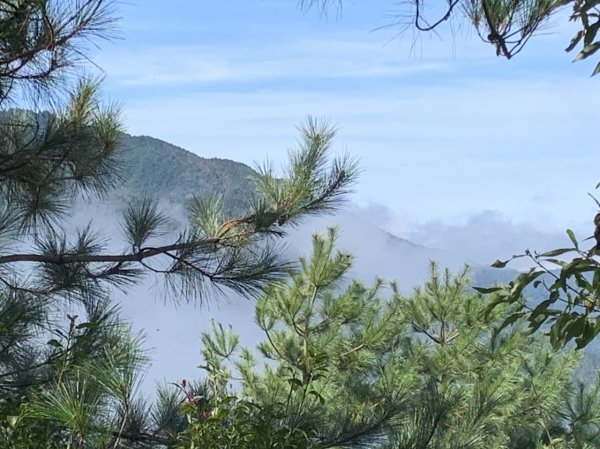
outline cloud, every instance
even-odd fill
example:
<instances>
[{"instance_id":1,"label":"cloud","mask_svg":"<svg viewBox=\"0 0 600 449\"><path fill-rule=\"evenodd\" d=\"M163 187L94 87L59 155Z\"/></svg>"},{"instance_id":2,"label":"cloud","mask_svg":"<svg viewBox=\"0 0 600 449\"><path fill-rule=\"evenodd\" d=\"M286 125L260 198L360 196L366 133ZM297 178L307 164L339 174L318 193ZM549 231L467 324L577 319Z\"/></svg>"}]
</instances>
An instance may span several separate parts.
<instances>
[{"instance_id":1,"label":"cloud","mask_svg":"<svg viewBox=\"0 0 600 449\"><path fill-rule=\"evenodd\" d=\"M457 271L465 262L486 264L498 258L507 257L526 248L546 249L561 246L568 243L566 235L558 230L543 233L531 225L513 222L497 211L481 211L453 223L441 221L419 222L410 217L399 216L388 207L379 203L373 203L363 208L353 203L334 215L309 218L296 228L290 229L286 242L289 257L294 259L302 255L310 256L312 233L324 233L329 226L338 226L339 234L337 248L348 252L354 256L354 265L348 277L360 279L369 284L377 277L397 280L402 291L408 293L427 278L429 260L437 260L441 266ZM143 388L149 393L153 392L155 382L177 382L183 378L190 379L200 377L203 372L196 367L200 364L200 333L209 329L212 320L233 327L234 331L240 334L242 343L253 349L263 336L254 322L254 301L235 294L227 294L223 297L210 297L200 306L183 303L176 304L165 295L161 278L148 277L142 284L130 289L125 293L115 291L115 300L121 305L124 315L132 321L135 330L144 331L148 337L148 345L153 362L148 371ZM100 229L111 238L113 251L121 248L118 226L118 211L113 203L97 203L78 206L72 217L72 224L84 226L91 221L94 229ZM181 206L164 202L167 213L178 222L184 222Z\"/></svg>"},{"instance_id":2,"label":"cloud","mask_svg":"<svg viewBox=\"0 0 600 449\"><path fill-rule=\"evenodd\" d=\"M232 44L222 43L211 45L190 44L178 45L131 45L122 49L112 49L99 53L96 60L114 83L132 87L172 86L179 87L197 84L261 82L282 79L307 81L311 79L328 79L404 77L430 72L442 72L446 70L446 64L436 59L420 60L403 58L394 52L384 48L381 43L364 37L360 40L320 39L313 37L259 45L236 42Z\"/></svg>"},{"instance_id":3,"label":"cloud","mask_svg":"<svg viewBox=\"0 0 600 449\"><path fill-rule=\"evenodd\" d=\"M403 84L401 80L375 89L359 88L337 91L272 89L238 92L196 92L131 99L126 108L130 133L156 136L206 157L220 157L251 163L268 158L278 165L286 160L288 149L298 135L294 128L308 113L327 117L340 126L336 147L358 157L363 171L354 199L363 204L369 201L384 203L395 211L421 220L450 219L487 209L501 210L510 219L526 222L558 224L562 228L571 227L571 223L589 220L594 205L585 194L599 181L588 128L595 119L594 110L577 106L600 100L600 92L586 89L589 81L560 76L553 79L533 82L529 79L451 82L447 85L416 86ZM538 200L549 194L552 204Z\"/></svg>"},{"instance_id":4,"label":"cloud","mask_svg":"<svg viewBox=\"0 0 600 449\"><path fill-rule=\"evenodd\" d=\"M522 223L511 221L499 211L491 210L484 210L465 217L457 223L449 223L439 220L429 221L422 223L413 223L405 236L409 239L429 246L460 254L482 265L488 265L497 259L507 259L516 254L523 254L526 249L542 252L551 249L572 246L565 230L558 229L542 231L528 223ZM591 228L586 230L585 225L578 223L575 229L581 240L588 237ZM513 268L529 268L532 262L528 260L521 260L511 264Z\"/></svg>"}]
</instances>

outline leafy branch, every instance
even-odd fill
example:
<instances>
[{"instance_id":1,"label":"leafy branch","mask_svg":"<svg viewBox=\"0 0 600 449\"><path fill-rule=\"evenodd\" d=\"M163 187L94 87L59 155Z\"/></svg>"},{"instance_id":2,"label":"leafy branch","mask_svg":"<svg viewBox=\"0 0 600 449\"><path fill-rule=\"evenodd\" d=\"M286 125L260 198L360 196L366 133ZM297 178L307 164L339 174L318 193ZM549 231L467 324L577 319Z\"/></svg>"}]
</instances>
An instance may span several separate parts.
<instances>
[{"instance_id":1,"label":"leafy branch","mask_svg":"<svg viewBox=\"0 0 600 449\"><path fill-rule=\"evenodd\" d=\"M36 237L35 244L37 251L0 254L0 282L12 290L22 290L43 295L60 294L81 295L107 284L125 286L137 281L144 271L164 274L175 289L184 295L202 297L208 286L225 287L247 294L255 294L268 283L280 279L292 266L280 257L280 251L273 243L273 238L285 236L285 227L296 223L306 215L336 210L358 176L355 163L346 156L332 159L329 154L336 130L327 123L311 118L302 129L298 148L290 154L290 162L283 178L279 178L270 167L263 169L254 177L255 193L247 213L239 217L229 217L220 200L192 200L188 206L189 225L174 242L158 244L168 220L155 202L143 200L126 208L122 221L123 235L129 243L129 250L117 253L104 251L103 237L92 232L89 227L79 231L75 238L68 238L66 231L49 231ZM49 204L45 210L37 199L35 206L21 217L21 225L5 220L7 236L27 227L26 223L49 222L62 210L57 204ZM32 264L37 275L34 283L21 281L16 268L24 264ZM24 183L16 172L11 175L17 185L7 192L7 204L13 202L12 193ZM41 182L65 184L64 176L60 180L47 178ZM161 268L147 264L151 258L164 263Z\"/></svg>"},{"instance_id":2,"label":"leafy branch","mask_svg":"<svg viewBox=\"0 0 600 449\"><path fill-rule=\"evenodd\" d=\"M492 266L498 268L502 268L515 259L525 257L529 258L534 266L526 272L519 274L516 279L505 286L489 288L476 288L482 293L494 293L498 295L492 306L503 303L516 304L517 308L505 325L512 323L517 319L524 318L529 322L529 328L533 332L543 327L547 332L554 346L559 347L574 339L578 348L584 347L600 333L600 259L598 259L600 244L600 212L594 217L594 234L585 240L595 239L595 244L589 249L582 249L572 229L566 231L573 246L555 249L540 253L527 250L524 254L516 255L505 261L496 261ZM544 288L548 298L537 304L529 304L523 298L525 288Z\"/></svg>"}]
</instances>

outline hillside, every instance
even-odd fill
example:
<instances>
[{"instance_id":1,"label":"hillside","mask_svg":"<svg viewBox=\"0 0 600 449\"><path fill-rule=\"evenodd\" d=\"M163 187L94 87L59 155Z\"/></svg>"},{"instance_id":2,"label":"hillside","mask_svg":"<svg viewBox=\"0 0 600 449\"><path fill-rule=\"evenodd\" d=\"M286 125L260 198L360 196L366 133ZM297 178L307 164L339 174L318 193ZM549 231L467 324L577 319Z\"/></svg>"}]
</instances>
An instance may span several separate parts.
<instances>
[{"instance_id":1,"label":"hillside","mask_svg":"<svg viewBox=\"0 0 600 449\"><path fill-rule=\"evenodd\" d=\"M170 381L182 375L194 378L198 361L198 335L209 327L211 318L220 322L233 324L248 345L252 346L258 342L259 333L254 323L253 302L231 295L210 303L209 308L195 309L188 307L165 307L160 288L156 290L156 281L150 280L129 290L127 294L117 294L117 298L127 316L131 317L135 330L150 331L148 345L154 348L155 363L148 373L148 382L163 379ZM251 186L248 178L254 173L251 168L241 163L215 158L203 158L176 146L151 137L123 135L123 158L127 165L125 181L117 190L117 196L123 199L151 196L177 203L192 195L223 195L226 203L234 209L239 209L250 198ZM426 279L430 260L438 261L440 266L457 271L468 259L462 255L427 247L387 232L379 227L379 222L373 217L368 217L353 208L347 208L334 216L313 217L291 231L286 241L289 258L294 258L305 253L310 244L311 234L316 231L321 232L328 226L337 225L340 229L339 247L354 255L356 260L351 275L371 282L376 276L397 280L402 291L409 294L414 286L419 285ZM473 285L484 286L508 282L519 274L513 269L497 269L472 265L471 274ZM581 375L596 370L597 358L588 358ZM531 290L532 301L539 301L541 292ZM96 220L105 215L110 215L110 210L94 213ZM587 353L598 353L597 349L590 347ZM98 208L115 206L106 204Z\"/></svg>"},{"instance_id":2,"label":"hillside","mask_svg":"<svg viewBox=\"0 0 600 449\"><path fill-rule=\"evenodd\" d=\"M204 158L177 146L149 136L132 136L124 133L122 144L122 159L125 165L124 181L115 192L116 196L124 200L141 197L164 199L177 203L194 195L201 196L222 195L227 206L234 210L242 210L251 197L252 186L249 178L256 172L243 163L217 158ZM423 281L426 275L428 260L438 260L441 265L456 269L470 261L464 256L426 247L390 233L371 224L361 223L360 218L351 214L343 213L338 216L312 222L311 232L340 222L342 229L341 244L356 255L359 274L369 277L377 275L399 278L407 288ZM488 286L500 282L504 283L513 279L519 272L509 269L500 270L471 264L473 268L472 274L474 285ZM363 246L354 236L371 235L369 242ZM376 263L373 259L390 261L385 264ZM303 248L296 248L302 254ZM344 239L344 234L352 238Z\"/></svg>"},{"instance_id":3,"label":"hillside","mask_svg":"<svg viewBox=\"0 0 600 449\"><path fill-rule=\"evenodd\" d=\"M116 195L122 198L128 198L144 196L179 201L195 195L204 196L223 195L226 205L234 210L240 210L250 198L251 186L249 179L255 172L249 167L241 163L223 159L212 158L206 159L172 144L147 136L133 136L124 134L122 144L122 159L125 165L124 182L116 191Z\"/></svg>"}]
</instances>

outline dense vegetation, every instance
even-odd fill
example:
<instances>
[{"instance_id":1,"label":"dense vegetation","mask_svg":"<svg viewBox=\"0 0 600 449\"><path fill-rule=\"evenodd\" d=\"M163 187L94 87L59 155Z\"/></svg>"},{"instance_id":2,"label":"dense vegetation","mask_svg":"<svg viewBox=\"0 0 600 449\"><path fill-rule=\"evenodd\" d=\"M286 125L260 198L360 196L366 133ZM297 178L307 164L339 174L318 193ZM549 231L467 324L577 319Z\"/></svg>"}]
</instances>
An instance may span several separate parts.
<instances>
[{"instance_id":1,"label":"dense vegetation","mask_svg":"<svg viewBox=\"0 0 600 449\"><path fill-rule=\"evenodd\" d=\"M552 350L545 335L527 325L522 309L530 306L520 293L534 279L530 271L509 285L511 294L518 293L518 300L508 301L504 289L477 292L470 288L467 271L454 276L432 264L429 280L409 296L401 295L394 284L376 279L372 286L347 278L354 258L336 247L336 229L314 236L311 255L293 263L272 242L303 217L335 210L356 179L357 169L352 159L330 157L335 130L325 122L308 118L283 175L266 166L256 174L240 164L220 161L203 162L179 149L168 154L158 140L124 136L118 109L100 102L100 83L71 76L85 55L82 42L111 34L114 4L105 0L9 0L0 2L0 445L7 448L186 448L339 448L343 447L418 448L583 448L600 446L600 382L596 377L573 380L578 353L568 349ZM246 348L233 331L217 323L202 338L202 367L206 375L198 381L184 380L158 392L155 402L140 396L137 387L147 361L142 336L134 334L111 301L112 288L126 289L149 271L163 276L176 294L190 300L204 300L214 287L257 296L255 321L265 336L258 348ZM187 198L189 221L173 241L163 234L169 218L150 197L129 204L120 222L127 245L122 251L108 252L104 236L91 225L75 231L64 225L77 199L104 195L120 185L124 174L128 181L119 194L146 197L150 179L166 179L152 188ZM596 288L597 281L578 277L579 265L564 265L558 279L571 272L581 289ZM584 253L588 264L595 254Z\"/></svg>"},{"instance_id":2,"label":"dense vegetation","mask_svg":"<svg viewBox=\"0 0 600 449\"><path fill-rule=\"evenodd\" d=\"M300 272L291 273L287 282L272 284L256 303L256 322L266 337L257 348L245 348L233 331L217 323L202 338L202 366L207 375L199 382L186 380L158 394L158 402L153 405L133 394L145 360L140 343L118 319L118 313L105 303L87 311L86 320L70 317L69 326L46 345L47 362L28 381L20 376L20 395L1 402L7 419L2 431L5 447L199 447L262 448L291 447L479 448L600 447L600 379L592 378L580 383L571 379L578 355L571 351L554 352L543 335L533 334L519 321L506 328L505 321L511 314L511 306L488 308L492 300L470 290L466 271L453 276L432 264L430 279L410 297L399 294L394 285L377 280L370 286L346 277L353 257L336 249L334 228L326 236L314 235L312 256L300 259ZM15 302L4 306L2 320L30 336L37 325L26 303ZM19 341L24 346L44 348L32 338Z\"/></svg>"},{"instance_id":3,"label":"dense vegetation","mask_svg":"<svg viewBox=\"0 0 600 449\"><path fill-rule=\"evenodd\" d=\"M345 277L353 259L350 255L335 250L335 232L332 228L327 236L314 235L312 257L301 261L301 272L292 276L286 285L273 285L256 304L256 320L266 338L258 347L261 361L255 361L256 351L243 347L233 332L216 325L211 333L203 336L204 368L207 372L207 386L214 395L225 395L233 378L238 380L243 401L250 401L266 411L278 410L278 424L285 429L302 428L308 440L307 447L333 447L356 446L395 448L581 447L598 445L598 381L581 389L570 380L576 357L572 351L553 352L542 335L533 335L519 322L506 329L502 322L510 315L510 306L491 310L488 306L493 297L483 298L470 290L466 271L453 276L447 271L442 272L432 263L430 279L410 297L400 295L393 284L387 285L378 279L371 287Z\"/></svg>"},{"instance_id":4,"label":"dense vegetation","mask_svg":"<svg viewBox=\"0 0 600 449\"><path fill-rule=\"evenodd\" d=\"M571 229L566 231L571 241L571 246L543 251L528 250L505 261L498 260L492 265L502 269L512 260L518 258L529 258L532 268L504 286L495 288L482 288L482 292L496 292L501 296L500 303L511 303L519 308L514 313L514 320L523 317L527 319L532 330L548 327L553 346L557 348L574 340L578 348L584 348L600 334L600 218L600 212L596 212L595 216L590 217L590 236L577 237ZM576 31L571 40L566 46L565 52L577 51L573 62L595 58L600 48L598 33L600 26L600 0L451 0L439 3L420 0L411 0L399 3L397 12L391 15L392 19L390 26L400 28L401 34L410 29L415 35L437 33L443 26L448 26L450 32L454 31L453 25L457 19L472 28L482 40L495 48L496 55L510 59L521 52L535 35L540 33L556 19L575 23ZM304 9L319 8L324 12L331 6L340 7L346 2L342 0L301 0L300 4ZM530 302L521 300L525 291L538 293L541 301L533 307ZM592 71L592 77L600 72L600 61ZM589 195L600 210L600 202L595 196Z\"/></svg>"},{"instance_id":5,"label":"dense vegetation","mask_svg":"<svg viewBox=\"0 0 600 449\"><path fill-rule=\"evenodd\" d=\"M123 181L113 193L125 200L138 197L152 197L182 203L194 197L209 197L222 196L227 209L234 211L242 211L251 202L253 189L251 178L257 175L255 171L242 163L221 159L206 159L180 148L157 139L145 136L135 136L123 135L121 141L121 159L124 165Z\"/></svg>"}]
</instances>

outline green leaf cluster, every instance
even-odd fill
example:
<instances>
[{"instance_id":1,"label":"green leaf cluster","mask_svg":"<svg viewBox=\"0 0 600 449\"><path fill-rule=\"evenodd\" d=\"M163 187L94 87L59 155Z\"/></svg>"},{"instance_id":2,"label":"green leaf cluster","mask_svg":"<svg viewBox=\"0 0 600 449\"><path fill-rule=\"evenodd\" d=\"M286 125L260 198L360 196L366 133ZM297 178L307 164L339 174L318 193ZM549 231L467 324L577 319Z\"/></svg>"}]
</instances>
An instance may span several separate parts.
<instances>
[{"instance_id":1,"label":"green leaf cluster","mask_svg":"<svg viewBox=\"0 0 600 449\"><path fill-rule=\"evenodd\" d=\"M554 348L559 348L574 341L578 349L583 348L595 338L600 331L599 310L598 303L600 299L600 267L597 258L597 250L595 246L588 250L581 248L572 230L566 230L572 246L539 253L527 251L524 255L517 255L506 261L496 261L493 266L497 268L503 268L512 260L522 257L528 257L532 262L533 268L520 274L508 284L489 288L477 289L482 292L495 293L497 298L491 306L499 304L511 304L515 306L513 317L526 319L532 332L542 328L547 333ZM528 287L533 287L544 292L542 300L536 304L531 304L524 293Z\"/></svg>"},{"instance_id":2,"label":"green leaf cluster","mask_svg":"<svg viewBox=\"0 0 600 449\"><path fill-rule=\"evenodd\" d=\"M467 270L455 275L431 265L430 279L410 296L402 295L395 285L378 280L370 287L348 277L352 263L351 255L335 249L336 230L330 229L326 236L314 235L312 257L300 260L301 272L290 275L288 283L271 285L256 305L256 321L266 337L255 350L243 347L232 329L215 324L212 331L204 334L202 352L207 385L216 397L232 396L231 383L239 385L239 400L276 410L278 428L302 429L314 447L451 448L549 447L559 439L568 447L577 447L575 440L598 445L597 436L566 426L578 420L571 404L575 397L571 374L577 360L576 354L568 351L554 352L543 336L532 333L515 314L514 306L505 305L489 308L497 297L483 296L470 290ZM591 417L599 407L593 387L579 389L589 402Z\"/></svg>"}]
</instances>

